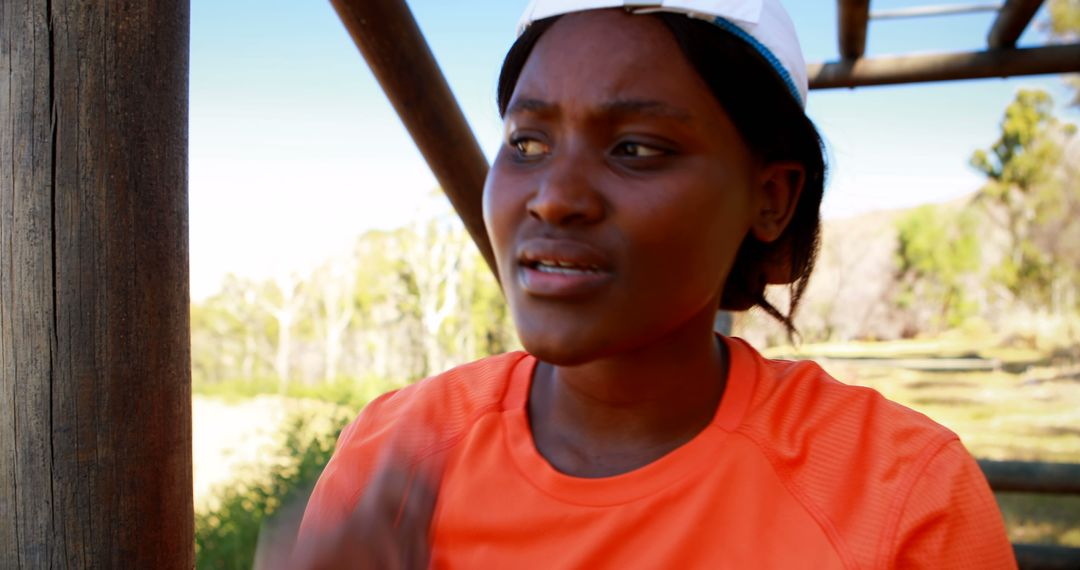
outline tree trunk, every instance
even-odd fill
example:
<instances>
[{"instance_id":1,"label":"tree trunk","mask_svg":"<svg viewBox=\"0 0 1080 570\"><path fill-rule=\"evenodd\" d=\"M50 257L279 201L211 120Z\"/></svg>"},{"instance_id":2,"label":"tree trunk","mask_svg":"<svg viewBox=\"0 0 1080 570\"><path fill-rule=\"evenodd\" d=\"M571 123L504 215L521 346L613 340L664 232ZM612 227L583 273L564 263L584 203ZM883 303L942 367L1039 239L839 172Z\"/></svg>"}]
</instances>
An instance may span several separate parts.
<instances>
[{"instance_id":1,"label":"tree trunk","mask_svg":"<svg viewBox=\"0 0 1080 570\"><path fill-rule=\"evenodd\" d=\"M5 0L0 7L0 568L192 568L194 561L193 544L187 204L187 102L189 5L186 0L77 2L70 0Z\"/></svg>"}]
</instances>

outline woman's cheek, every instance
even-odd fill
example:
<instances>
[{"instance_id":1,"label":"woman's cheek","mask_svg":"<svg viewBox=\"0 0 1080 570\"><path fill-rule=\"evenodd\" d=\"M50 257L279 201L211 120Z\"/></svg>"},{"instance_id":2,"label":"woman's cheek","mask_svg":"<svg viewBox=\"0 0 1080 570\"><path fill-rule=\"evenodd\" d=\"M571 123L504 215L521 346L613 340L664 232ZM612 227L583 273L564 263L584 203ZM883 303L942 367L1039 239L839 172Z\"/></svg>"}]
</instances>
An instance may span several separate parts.
<instances>
[{"instance_id":1,"label":"woman's cheek","mask_svg":"<svg viewBox=\"0 0 1080 570\"><path fill-rule=\"evenodd\" d=\"M487 178L483 194L483 216L486 228L495 253L500 275L504 281L508 276L509 266L513 261L512 243L524 207L511 182L514 177L508 176L497 160Z\"/></svg>"}]
</instances>

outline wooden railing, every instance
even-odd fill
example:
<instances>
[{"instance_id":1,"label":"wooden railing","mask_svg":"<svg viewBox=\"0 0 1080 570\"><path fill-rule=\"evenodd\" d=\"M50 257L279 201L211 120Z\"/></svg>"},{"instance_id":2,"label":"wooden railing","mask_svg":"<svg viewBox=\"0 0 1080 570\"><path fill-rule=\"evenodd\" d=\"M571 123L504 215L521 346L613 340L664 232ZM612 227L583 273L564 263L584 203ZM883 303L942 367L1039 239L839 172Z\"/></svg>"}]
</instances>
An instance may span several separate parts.
<instances>
[{"instance_id":1,"label":"wooden railing","mask_svg":"<svg viewBox=\"0 0 1080 570\"><path fill-rule=\"evenodd\" d=\"M992 489L996 492L1032 493L1062 495L1080 495L1080 464L1047 463L980 460L979 463ZM1019 568L1026 570L1073 570L1080 569L1080 548L1075 548L1051 545L1013 544Z\"/></svg>"}]
</instances>

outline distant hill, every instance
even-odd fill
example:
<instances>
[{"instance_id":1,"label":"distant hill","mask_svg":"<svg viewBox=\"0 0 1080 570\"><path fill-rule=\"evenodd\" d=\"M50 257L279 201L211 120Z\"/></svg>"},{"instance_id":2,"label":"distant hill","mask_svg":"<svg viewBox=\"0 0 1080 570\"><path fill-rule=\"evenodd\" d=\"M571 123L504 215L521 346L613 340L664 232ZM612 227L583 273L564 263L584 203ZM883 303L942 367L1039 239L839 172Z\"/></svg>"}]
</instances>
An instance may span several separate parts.
<instances>
[{"instance_id":1,"label":"distant hill","mask_svg":"<svg viewBox=\"0 0 1080 570\"><path fill-rule=\"evenodd\" d=\"M905 335L905 320L898 317L892 298L896 285L897 221L921 205L908 208L876 211L824 221L822 227L822 242L816 266L796 317L796 324L804 340L896 339ZM786 332L770 317L759 310L736 317L736 333L763 346L786 343ZM781 287L774 287L767 293L771 301L783 310L787 305L787 290ZM972 195L934 204L947 209L960 209L972 199Z\"/></svg>"}]
</instances>

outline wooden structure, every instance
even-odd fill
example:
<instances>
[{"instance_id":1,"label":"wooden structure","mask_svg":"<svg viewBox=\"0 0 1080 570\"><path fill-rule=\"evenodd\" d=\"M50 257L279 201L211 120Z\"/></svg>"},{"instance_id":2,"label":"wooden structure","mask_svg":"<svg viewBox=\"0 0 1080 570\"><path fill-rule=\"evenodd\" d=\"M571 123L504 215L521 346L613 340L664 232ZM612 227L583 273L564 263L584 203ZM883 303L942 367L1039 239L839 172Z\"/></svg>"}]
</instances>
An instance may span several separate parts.
<instances>
[{"instance_id":1,"label":"wooden structure","mask_svg":"<svg viewBox=\"0 0 1080 570\"><path fill-rule=\"evenodd\" d=\"M1002 5L936 6L898 10L876 14L870 12L870 0L838 0L839 48L841 59L835 62L809 65L808 72L811 89L819 89L927 82L1042 74L1080 72L1080 44L1047 46L1023 49L1016 49L1016 43L1042 4L1044 0L1009 0ZM983 51L939 54L905 55L864 59L869 21L872 17L885 18L939 16L987 9L997 10L997 17L987 37L987 49Z\"/></svg>"},{"instance_id":2,"label":"wooden structure","mask_svg":"<svg viewBox=\"0 0 1080 570\"><path fill-rule=\"evenodd\" d=\"M189 0L123 1L28 0L0 2L0 514L0 568L90 567L113 568L192 568L193 530L187 240L187 101ZM404 0L331 0L490 265L494 265L481 214L480 197L488 166ZM1042 2L1009 0L1001 9L985 53L864 60L869 0L839 0L841 61L810 68L813 89L1080 70L1077 45L1014 50L1013 46ZM983 468L998 489L1076 493L1076 467L986 463ZM1023 567L1076 567L1076 551L1019 546L1016 551Z\"/></svg>"},{"instance_id":3,"label":"wooden structure","mask_svg":"<svg viewBox=\"0 0 1080 570\"><path fill-rule=\"evenodd\" d=\"M494 275L498 278L493 252L487 234L480 207L484 183L489 166L482 151L435 60L430 49L404 0L330 0L425 159Z\"/></svg>"},{"instance_id":4,"label":"wooden structure","mask_svg":"<svg viewBox=\"0 0 1080 570\"><path fill-rule=\"evenodd\" d=\"M0 569L80 568L193 568L194 562L192 485L187 208L187 142L189 7L187 0L157 0L153 2L43 0L0 2Z\"/></svg>"}]
</instances>

